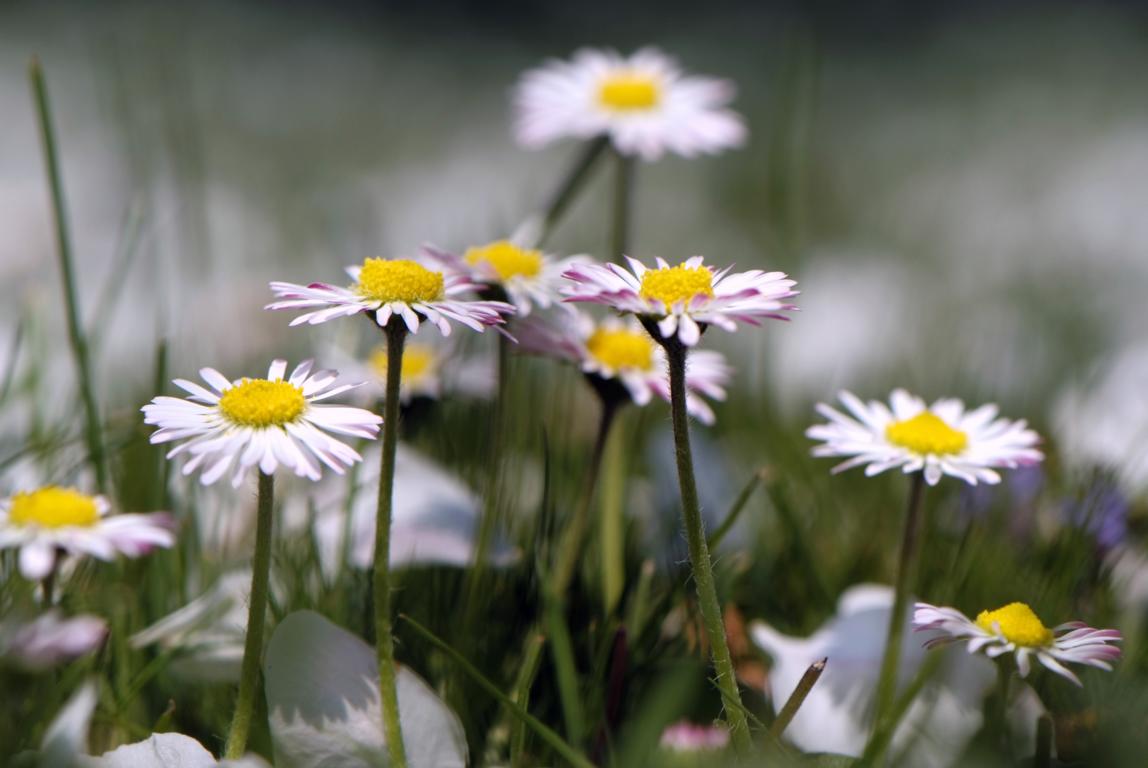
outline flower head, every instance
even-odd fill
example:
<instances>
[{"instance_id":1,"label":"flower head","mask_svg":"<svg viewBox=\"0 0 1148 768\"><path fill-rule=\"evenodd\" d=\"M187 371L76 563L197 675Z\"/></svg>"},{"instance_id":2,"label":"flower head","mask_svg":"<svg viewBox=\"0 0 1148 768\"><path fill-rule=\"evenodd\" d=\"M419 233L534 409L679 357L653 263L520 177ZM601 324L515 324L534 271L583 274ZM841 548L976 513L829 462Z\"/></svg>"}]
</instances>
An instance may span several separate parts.
<instances>
[{"instance_id":1,"label":"flower head","mask_svg":"<svg viewBox=\"0 0 1148 768\"><path fill-rule=\"evenodd\" d=\"M812 439L825 442L813 449L813 455L820 457L850 457L832 469L834 473L865 464L868 477L900 466L905 473L924 471L925 481L934 486L944 474L959 478L972 485L982 482L994 484L1001 480L994 468L1011 468L1039 463L1044 457L1035 447L1040 437L1026 426L1026 422L997 418L998 408L991 403L967 412L962 401L950 398L937 400L931 405L899 388L891 393L889 406L875 400L866 404L850 392L840 392L839 398L851 415L847 415L825 404L818 404L817 409L830 423L811 426L805 434Z\"/></svg>"},{"instance_id":2,"label":"flower head","mask_svg":"<svg viewBox=\"0 0 1148 768\"><path fill-rule=\"evenodd\" d=\"M511 240L504 239L469 248L460 256L430 247L424 249L428 258L444 264L448 269L462 273L474 282L498 289L510 302L519 316L528 316L535 307L545 309L559 303L561 288L566 284L561 275L574 264L586 261L585 257L575 256L560 260L539 250L520 245Z\"/></svg>"},{"instance_id":3,"label":"flower head","mask_svg":"<svg viewBox=\"0 0 1148 768\"><path fill-rule=\"evenodd\" d=\"M513 313L514 307L501 301L475 301L458 298L460 294L481 288L461 273L434 271L418 261L406 259L367 258L363 264L346 269L355 284L348 288L313 282L306 286L283 282L273 282L269 285L280 300L267 305L267 309L278 310L313 309L291 320L292 327L303 323L314 325L334 318L349 316L363 312L370 314L380 326L386 326L393 316L399 315L411 333L418 332L422 318L435 325L445 337L451 333L450 319L481 332L486 326L502 324L504 315Z\"/></svg>"},{"instance_id":4,"label":"flower head","mask_svg":"<svg viewBox=\"0 0 1148 768\"><path fill-rule=\"evenodd\" d=\"M520 325L518 332L519 347L530 353L552 356L577 364L587 376L603 381L620 383L634 404L645 406L654 394L668 402L670 398L666 353L634 319L610 318L598 323L585 313L578 312L571 318L554 318L562 322L546 322L532 318ZM703 423L712 425L716 417L704 397L720 401L726 399L725 387L732 371L720 353L706 350L692 352L688 360L686 378L688 412Z\"/></svg>"},{"instance_id":5,"label":"flower head","mask_svg":"<svg viewBox=\"0 0 1148 768\"><path fill-rule=\"evenodd\" d=\"M12 663L25 669L36 671L50 668L85 655L97 649L103 644L108 632L107 624L103 619L90 615L81 615L71 618L63 618L59 612L52 610L26 622L8 618L0 623L0 659Z\"/></svg>"},{"instance_id":6,"label":"flower head","mask_svg":"<svg viewBox=\"0 0 1148 768\"><path fill-rule=\"evenodd\" d=\"M656 259L657 268L649 269L635 259L628 257L630 271L616 264L579 264L566 271L564 276L576 284L564 291L568 301L602 304L619 312L632 314L655 321L663 339L677 338L684 346L695 346L701 335L701 324L712 324L733 333L739 322L757 325L765 318L788 319L780 313L797 308L781 300L797 295L793 288L795 281L788 279L784 273L755 270L731 274L728 268L716 272L704 264L704 256L695 256L678 265L671 266L661 258Z\"/></svg>"},{"instance_id":7,"label":"flower head","mask_svg":"<svg viewBox=\"0 0 1148 768\"><path fill-rule=\"evenodd\" d=\"M981 611L974 622L956 609L917 602L912 623L916 631L936 631L936 635L926 641L925 648L931 648L966 641L969 653L981 652L993 659L1013 653L1019 674L1024 678L1029 674L1033 657L1048 669L1081 686L1080 680L1063 663L1077 663L1111 671L1111 663L1121 656L1120 647L1111 644L1121 642L1120 631L1095 629L1077 621L1065 623L1052 628L1046 627L1028 605L1016 601L998 609Z\"/></svg>"},{"instance_id":8,"label":"flower head","mask_svg":"<svg viewBox=\"0 0 1148 768\"><path fill-rule=\"evenodd\" d=\"M0 549L18 547L20 572L30 580L41 580L54 570L58 553L91 556L109 562L119 555L135 558L146 554L156 547L171 547L175 541L173 519L166 513L109 515L110 505L105 497L88 495L72 489L47 486L34 491L17 493L0 503Z\"/></svg>"},{"instance_id":9,"label":"flower head","mask_svg":"<svg viewBox=\"0 0 1148 768\"><path fill-rule=\"evenodd\" d=\"M337 473L361 459L357 451L326 433L373 439L377 434L381 418L363 409L319 403L358 385L333 386L338 374L330 370L311 372L312 361L301 362L285 380L287 361L274 360L265 379L244 378L233 382L212 368L201 369L200 374L212 389L179 378L173 383L191 394L191 398L157 397L143 409L146 423L160 427L151 437L152 444L188 439L168 452L168 458L185 453L191 456L182 469L185 476L202 468L201 482L207 485L215 482L234 465L232 485L237 487L252 467L271 475L281 463L299 476L318 481L321 462Z\"/></svg>"},{"instance_id":10,"label":"flower head","mask_svg":"<svg viewBox=\"0 0 1148 768\"><path fill-rule=\"evenodd\" d=\"M743 145L747 131L740 116L726 107L736 93L732 82L682 74L672 59L654 48L645 48L626 58L615 52L586 49L576 52L571 61L553 61L522 76L515 95L517 141L526 148L539 148L561 138L587 139L607 135L619 152L655 161L668 151L686 157L715 153Z\"/></svg>"},{"instance_id":11,"label":"flower head","mask_svg":"<svg viewBox=\"0 0 1148 768\"><path fill-rule=\"evenodd\" d=\"M687 720L683 720L668 726L664 729L660 738L660 746L664 749L674 752L699 752L724 749L728 746L730 738L728 728L711 725L707 726L693 723Z\"/></svg>"}]
</instances>

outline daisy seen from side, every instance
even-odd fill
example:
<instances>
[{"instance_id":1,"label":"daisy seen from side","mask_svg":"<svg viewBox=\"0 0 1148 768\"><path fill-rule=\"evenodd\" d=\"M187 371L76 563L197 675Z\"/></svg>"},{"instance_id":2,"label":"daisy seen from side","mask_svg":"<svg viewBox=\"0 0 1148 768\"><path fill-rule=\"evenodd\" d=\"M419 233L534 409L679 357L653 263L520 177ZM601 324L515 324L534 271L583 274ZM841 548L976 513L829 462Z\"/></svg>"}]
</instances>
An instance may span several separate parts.
<instances>
[{"instance_id":1,"label":"daisy seen from side","mask_svg":"<svg viewBox=\"0 0 1148 768\"><path fill-rule=\"evenodd\" d=\"M1068 622L1048 629L1026 603L1014 602L995 610L984 610L973 621L956 609L920 602L915 605L913 620L915 631L936 633L924 643L929 649L956 643L966 642L969 653L982 653L993 660L1011 654L1021 678L1029 676L1034 659L1047 669L1080 686L1082 681L1064 664L1079 664L1111 671L1113 662L1121 657L1121 650L1117 644L1123 640L1121 633L1113 629L1096 629L1078 621Z\"/></svg>"},{"instance_id":2,"label":"daisy seen from side","mask_svg":"<svg viewBox=\"0 0 1148 768\"><path fill-rule=\"evenodd\" d=\"M335 386L337 372L328 370L312 371L312 361L304 361L286 377L287 363L283 360L272 361L266 378L244 378L233 381L211 368L201 369L200 375L210 388L179 378L173 382L191 395L187 398L160 396L144 407L145 423L160 427L151 437L152 444L182 441L168 452L167 457L189 456L182 470L185 476L202 469L200 481L210 486L230 470L232 486L238 487L253 467L270 476L282 465L298 476L318 481L322 464L338 474L361 458L356 450L330 434L374 440L383 419L361 408L320 403L356 387L355 383Z\"/></svg>"},{"instance_id":3,"label":"daisy seen from side","mask_svg":"<svg viewBox=\"0 0 1148 768\"><path fill-rule=\"evenodd\" d=\"M559 259L539 249L522 246L509 239L502 239L467 249L461 256L431 247L423 248L427 258L442 264L448 269L464 274L472 281L485 287L485 293L496 299L506 298L514 307L517 315L523 317L530 315L535 308L547 309L553 306L565 307L561 302L561 289L567 284L562 275L571 267L588 259L582 255Z\"/></svg>"},{"instance_id":4,"label":"daisy seen from side","mask_svg":"<svg viewBox=\"0 0 1148 768\"><path fill-rule=\"evenodd\" d=\"M905 474L922 471L928 485L936 485L943 475L953 476L971 485L979 483L995 484L1001 480L997 469L1033 465L1043 460L1043 454L1036 448L1041 438L1022 420L1014 421L998 417L999 409L995 404L987 404L968 411L962 401L954 398L941 398L930 405L902 389L892 391L888 405L878 401L865 402L847 390L838 396L847 414L823 403L817 405L817 411L830 421L808 428L806 437L823 442L811 452L818 457L847 457L833 469L834 474L863 464L869 477L899 466Z\"/></svg>"},{"instance_id":5,"label":"daisy seen from side","mask_svg":"<svg viewBox=\"0 0 1148 768\"><path fill-rule=\"evenodd\" d=\"M141 557L156 548L169 548L175 543L174 520L165 512L112 514L110 502L103 496L86 494L74 489L49 485L29 492L19 492L0 502L0 549L19 549L19 570L28 580L43 580L56 569L58 556L88 556L111 562L118 556L133 558Z\"/></svg>"},{"instance_id":6,"label":"daisy seen from side","mask_svg":"<svg viewBox=\"0 0 1148 768\"><path fill-rule=\"evenodd\" d=\"M738 323L758 325L765 319L789 319L782 313L795 310L796 306L785 301L799 293L793 289L796 283L781 272L756 270L732 273L729 267L717 271L704 264L704 256L693 256L675 267L659 257L653 269L630 257L626 257L630 269L614 264L587 263L575 265L563 275L575 284L564 289L567 301L599 304L656 323L660 342L675 339L688 348L696 345L705 326L713 324L729 332L736 331Z\"/></svg>"},{"instance_id":7,"label":"daisy seen from side","mask_svg":"<svg viewBox=\"0 0 1148 768\"><path fill-rule=\"evenodd\" d=\"M412 259L367 258L362 264L346 268L354 284L347 288L318 282L306 286L287 282L273 282L269 285L279 300L266 305L269 310L308 310L291 321L292 326L305 323L315 325L336 318L366 313L381 327L385 328L394 317L401 319L411 333L416 333L424 320L434 324L445 337L451 333L451 321L461 323L481 333L487 326L503 324L505 316L515 312L512 305L499 301L464 299L462 294L479 290L483 287L457 271L438 271Z\"/></svg>"},{"instance_id":8,"label":"daisy seen from side","mask_svg":"<svg viewBox=\"0 0 1148 768\"><path fill-rule=\"evenodd\" d=\"M606 136L619 153L653 161L670 152L685 157L717 153L744 145L747 133L742 117L727 107L737 93L734 84L728 80L684 74L673 59L655 48L644 48L627 57L610 50L582 49L568 61L554 60L523 75L514 93L514 133L519 145L532 150L564 138L587 139Z\"/></svg>"}]
</instances>

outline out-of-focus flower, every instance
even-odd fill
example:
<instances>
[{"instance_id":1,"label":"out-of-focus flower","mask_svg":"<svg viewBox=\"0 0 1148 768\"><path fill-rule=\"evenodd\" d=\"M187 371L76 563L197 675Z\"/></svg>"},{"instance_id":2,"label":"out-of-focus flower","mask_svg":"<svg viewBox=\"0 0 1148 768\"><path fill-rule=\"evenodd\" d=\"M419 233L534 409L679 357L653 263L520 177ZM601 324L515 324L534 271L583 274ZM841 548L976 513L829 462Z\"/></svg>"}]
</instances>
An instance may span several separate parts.
<instances>
[{"instance_id":1,"label":"out-of-focus flower","mask_svg":"<svg viewBox=\"0 0 1148 768\"><path fill-rule=\"evenodd\" d=\"M1109 481L1101 479L1093 483L1085 492L1083 498L1065 501L1062 507L1063 516L1068 524L1088 531L1094 537L1096 544L1101 552L1111 551L1123 543L1128 533L1128 517L1130 503L1126 495Z\"/></svg>"},{"instance_id":2,"label":"out-of-focus flower","mask_svg":"<svg viewBox=\"0 0 1148 768\"><path fill-rule=\"evenodd\" d=\"M20 492L0 502L0 548L19 548L19 570L28 580L44 579L55 567L58 553L89 556L110 562L118 555L134 558L142 556L157 547L167 548L174 544L174 522L168 513L130 514L110 514L110 504L104 496L93 496L54 486L47 486L31 492Z\"/></svg>"},{"instance_id":3,"label":"out-of-focus flower","mask_svg":"<svg viewBox=\"0 0 1148 768\"><path fill-rule=\"evenodd\" d=\"M83 656L99 648L107 636L108 628L104 619L90 615L81 615L65 619L55 610L43 614L27 622L9 618L0 623L0 660L31 671L44 670Z\"/></svg>"},{"instance_id":4,"label":"out-of-focus flower","mask_svg":"<svg viewBox=\"0 0 1148 768\"><path fill-rule=\"evenodd\" d=\"M1120 486L1128 493L1139 494L1148 488L1148 401L1143 394L1148 381L1148 346L1128 350L1102 365L1089 379L1067 389L1056 401L1053 411L1053 428L1058 438L1059 451L1068 466L1086 471L1099 467L1113 472Z\"/></svg>"},{"instance_id":5,"label":"out-of-focus flower","mask_svg":"<svg viewBox=\"0 0 1148 768\"><path fill-rule=\"evenodd\" d=\"M449 269L466 275L474 282L499 289L514 307L518 316L527 317L535 307L546 309L554 305L560 306L560 290L566 284L562 276L573 265L587 260L586 256L574 256L563 259L558 259L537 249L522 246L511 240L503 239L470 248L461 256L431 247L423 248L428 258L443 264Z\"/></svg>"},{"instance_id":6,"label":"out-of-focus flower","mask_svg":"<svg viewBox=\"0 0 1148 768\"><path fill-rule=\"evenodd\" d=\"M809 438L825 442L813 449L813 455L819 457L850 457L832 469L834 473L864 464L867 477L899 466L906 474L923 470L926 482L935 486L946 473L973 485L979 482L998 483L1001 476L992 468L1011 468L1038 463L1044 455L1034 447L1039 441L1039 436L1027 427L1025 420L1011 421L997 417L998 407L990 403L968 412L959 399L940 399L927 407L925 401L899 388L891 394L889 406L877 401L865 403L847 390L838 396L852 417L822 403L816 408L830 423L812 426L805 432Z\"/></svg>"},{"instance_id":7,"label":"out-of-focus flower","mask_svg":"<svg viewBox=\"0 0 1148 768\"><path fill-rule=\"evenodd\" d=\"M672 268L665 260L657 258L657 268L649 269L635 259L626 256L630 270L615 264L578 263L563 275L576 284L564 290L568 301L601 304L619 312L637 315L657 321L659 332L665 340L675 337L687 347L696 345L701 335L701 324L712 324L732 333L740 322L758 325L763 318L788 319L781 313L797 308L781 300L798 295L792 288L796 283L781 272L766 272L755 270L731 274L728 267L717 272L704 264L704 256L695 256Z\"/></svg>"},{"instance_id":8,"label":"out-of-focus flower","mask_svg":"<svg viewBox=\"0 0 1148 768\"><path fill-rule=\"evenodd\" d=\"M662 748L676 752L694 752L724 749L729 743L729 730L724 727L699 725L688 721L681 721L666 728L661 735L659 743Z\"/></svg>"},{"instance_id":9,"label":"out-of-focus flower","mask_svg":"<svg viewBox=\"0 0 1148 768\"><path fill-rule=\"evenodd\" d=\"M480 286L461 273L435 271L414 260L401 259L367 258L363 264L347 268L347 272L356 283L348 289L323 283L312 283L306 286L283 282L271 282L271 289L280 300L267 305L265 309L276 310L318 309L304 313L291 321L292 326L304 323L315 325L335 318L367 313L381 326L386 326L393 316L399 316L412 334L418 332L422 318L435 325L445 337L452 331L448 321L454 320L480 332L487 326L503 324L505 315L514 313L514 307L506 302L457 298L464 293L479 290Z\"/></svg>"},{"instance_id":10,"label":"out-of-focus flower","mask_svg":"<svg viewBox=\"0 0 1148 768\"><path fill-rule=\"evenodd\" d=\"M286 360L272 361L266 379L243 379L232 382L212 368L201 369L200 374L214 391L180 378L173 382L192 395L187 399L159 396L143 408L146 423L160 427L151 437L152 444L188 439L168 452L168 459L185 452L192 456L183 466L185 476L204 466L200 481L205 485L216 482L234 463L232 485L238 487L253 466L270 475L282 464L301 477L317 480L321 477L319 461L339 474L360 458L358 452L325 432L367 439L375 438L382 418L360 408L316 403L352 389L355 385L333 386L338 374L333 371L311 372L311 360L299 364L285 381Z\"/></svg>"},{"instance_id":11,"label":"out-of-focus flower","mask_svg":"<svg viewBox=\"0 0 1148 768\"><path fill-rule=\"evenodd\" d=\"M88 756L89 725L99 699L96 684L90 681L83 684L72 696L49 726L41 743L35 764L55 768L194 768L269 768L268 764L257 755L249 754L240 759L217 761L207 749L195 739L178 733L157 733L142 741L124 745L98 756Z\"/></svg>"},{"instance_id":12,"label":"out-of-focus flower","mask_svg":"<svg viewBox=\"0 0 1148 768\"><path fill-rule=\"evenodd\" d=\"M473 561L478 514L481 502L457 477L404 444L397 449L393 500L390 561L392 568L433 564L465 567ZM378 471L377 450L372 448L352 489L343 483L321 486L316 493L314 507L320 511L315 521L315 532L322 564L326 573L334 573L346 554L347 562L355 568L364 569L373 566L376 515ZM516 559L518 553L505 543L496 543L488 552L492 564L505 565ZM349 527L346 511L349 507L351 516ZM349 531L349 546L345 537Z\"/></svg>"},{"instance_id":13,"label":"out-of-focus flower","mask_svg":"<svg viewBox=\"0 0 1148 768\"><path fill-rule=\"evenodd\" d=\"M206 592L182 607L132 636L129 641L135 649L157 644L165 650L177 652L169 668L181 678L205 682L234 682L238 680L243 655L248 615L248 601L251 585L250 570L225 573ZM276 584L272 578L272 590Z\"/></svg>"},{"instance_id":14,"label":"out-of-focus flower","mask_svg":"<svg viewBox=\"0 0 1148 768\"><path fill-rule=\"evenodd\" d=\"M1077 621L1065 623L1050 629L1046 627L1028 605L1016 601L998 609L981 611L974 622L956 609L917 602L913 618L916 631L932 631L938 633L924 643L927 649L966 641L969 653L983 652L987 657L995 659L1007 654L1013 655L1020 677L1028 677L1033 657L1048 669L1080 686L1082 682L1063 663L1077 663L1111 671L1111 663L1121 656L1120 647L1111 644L1122 641L1120 631L1110 629L1095 629Z\"/></svg>"},{"instance_id":15,"label":"out-of-focus flower","mask_svg":"<svg viewBox=\"0 0 1148 768\"><path fill-rule=\"evenodd\" d=\"M520 348L529 353L550 356L576 363L585 374L603 381L620 381L633 403L643 407L656 395L669 403L670 389L665 352L633 318L625 321L612 317L598 323L586 313L578 312L573 317L561 316L548 320L532 318L520 324L517 333ZM714 424L715 415L702 396L724 401L731 370L721 353L701 349L692 353L688 360L686 378L688 412L705 424Z\"/></svg>"},{"instance_id":16,"label":"out-of-focus flower","mask_svg":"<svg viewBox=\"0 0 1148 768\"><path fill-rule=\"evenodd\" d=\"M741 117L726 107L736 93L731 81L682 74L674 60L654 48L644 48L626 58L613 51L582 49L569 61L554 60L523 75L515 93L515 133L517 141L526 148L539 148L561 138L587 139L607 135L618 152L652 161L669 152L687 157L715 153L743 145L747 133Z\"/></svg>"},{"instance_id":17,"label":"out-of-focus flower","mask_svg":"<svg viewBox=\"0 0 1148 768\"><path fill-rule=\"evenodd\" d=\"M359 638L311 611L300 611L287 616L276 629L269 644L264 665L268 715L277 768L316 768L339 765L387 765L386 749L378 686L378 666L376 652ZM405 665L396 665L397 693L401 729L411 768L463 768L467 763L467 742L460 721L423 680Z\"/></svg>"},{"instance_id":18,"label":"out-of-focus flower","mask_svg":"<svg viewBox=\"0 0 1148 768\"><path fill-rule=\"evenodd\" d=\"M751 638L774 659L769 678L772 702L778 707L787 700L810 665L828 656L827 667L786 730L786 738L805 751L860 755L871 733L875 694L894 597L892 588L876 585L857 585L847 590L840 598L836 615L809 638L792 638L759 621L751 627ZM990 664L981 658L952 652L913 701L898 725L892 744L901 764L917 766L944 766L954 764L982 724L982 699L995 680ZM926 655L921 647L908 641L910 630L906 625L897 681L902 691L920 671Z\"/></svg>"}]
</instances>

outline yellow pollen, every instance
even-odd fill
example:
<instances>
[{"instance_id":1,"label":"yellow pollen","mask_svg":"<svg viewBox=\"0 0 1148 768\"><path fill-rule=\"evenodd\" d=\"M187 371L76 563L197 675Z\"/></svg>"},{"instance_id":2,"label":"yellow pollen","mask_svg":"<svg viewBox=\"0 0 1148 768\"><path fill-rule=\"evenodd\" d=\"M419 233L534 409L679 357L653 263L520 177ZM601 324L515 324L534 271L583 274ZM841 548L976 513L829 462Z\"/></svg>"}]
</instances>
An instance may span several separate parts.
<instances>
[{"instance_id":1,"label":"yellow pollen","mask_svg":"<svg viewBox=\"0 0 1148 768\"><path fill-rule=\"evenodd\" d=\"M281 426L296 421L306 409L306 401L302 389L286 381L244 378L239 384L225 391L219 401L220 412L231 422L242 426L259 427Z\"/></svg>"},{"instance_id":2,"label":"yellow pollen","mask_svg":"<svg viewBox=\"0 0 1148 768\"><path fill-rule=\"evenodd\" d=\"M959 453L967 446L968 440L966 433L952 428L938 416L929 411L924 411L911 418L890 424L886 428L885 435L890 442L919 454L949 455Z\"/></svg>"},{"instance_id":3,"label":"yellow pollen","mask_svg":"<svg viewBox=\"0 0 1148 768\"><path fill-rule=\"evenodd\" d=\"M1009 641L1019 646L1030 647L1043 647L1052 642L1054 633L1044 625L1028 605L1020 602L1013 602L1001 608L991 611L986 610L977 615L976 624L981 628L989 632L994 632L994 623L998 626L1001 634Z\"/></svg>"},{"instance_id":4,"label":"yellow pollen","mask_svg":"<svg viewBox=\"0 0 1148 768\"><path fill-rule=\"evenodd\" d=\"M412 383L425 376L432 374L435 366L435 357L434 350L426 346L415 344L407 344L404 348L401 371L401 382L406 383ZM379 346L372 352L369 361L376 375L385 381L387 374L388 357L384 346Z\"/></svg>"},{"instance_id":5,"label":"yellow pollen","mask_svg":"<svg viewBox=\"0 0 1148 768\"><path fill-rule=\"evenodd\" d=\"M689 267L679 265L672 267L667 267L646 271L642 278L639 293L643 299L660 301L667 309L677 302L687 303L698 295L713 297L712 272L706 267Z\"/></svg>"},{"instance_id":6,"label":"yellow pollen","mask_svg":"<svg viewBox=\"0 0 1148 768\"><path fill-rule=\"evenodd\" d=\"M521 248L508 240L499 240L483 246L468 249L465 255L466 262L473 266L485 262L493 268L500 280L505 281L515 276L531 277L538 274L542 267L541 251Z\"/></svg>"},{"instance_id":7,"label":"yellow pollen","mask_svg":"<svg viewBox=\"0 0 1148 768\"><path fill-rule=\"evenodd\" d=\"M645 334L627 330L596 329L586 342L587 349L592 356L606 367L615 371L630 368L646 371L653 368L653 358L654 346L652 340Z\"/></svg>"},{"instance_id":8,"label":"yellow pollen","mask_svg":"<svg viewBox=\"0 0 1148 768\"><path fill-rule=\"evenodd\" d=\"M659 105L662 95L660 82L651 76L628 72L622 72L608 77L601 82L599 89L599 100L602 105L610 109L621 111L630 111L649 110Z\"/></svg>"},{"instance_id":9,"label":"yellow pollen","mask_svg":"<svg viewBox=\"0 0 1148 768\"><path fill-rule=\"evenodd\" d=\"M54 486L48 486L32 492L15 494L12 499L9 515L9 521L17 525L50 528L75 527L88 527L96 525L100 518L95 498L70 489L65 489Z\"/></svg>"},{"instance_id":10,"label":"yellow pollen","mask_svg":"<svg viewBox=\"0 0 1148 768\"><path fill-rule=\"evenodd\" d=\"M442 273L430 270L411 260L401 259L391 260L379 258L367 258L362 267L356 289L360 294L369 299L384 302L405 302L409 303L433 301L441 298L443 294L444 280Z\"/></svg>"}]
</instances>

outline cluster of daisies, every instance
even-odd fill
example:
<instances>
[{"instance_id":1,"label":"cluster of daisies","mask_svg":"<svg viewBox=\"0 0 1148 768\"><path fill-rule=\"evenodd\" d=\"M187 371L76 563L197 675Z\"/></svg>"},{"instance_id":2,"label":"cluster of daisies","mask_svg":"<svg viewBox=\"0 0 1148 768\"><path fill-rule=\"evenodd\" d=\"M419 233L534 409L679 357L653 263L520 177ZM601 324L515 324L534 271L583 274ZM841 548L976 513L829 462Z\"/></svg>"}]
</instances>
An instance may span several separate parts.
<instances>
[{"instance_id":1,"label":"cluster of daisies","mask_svg":"<svg viewBox=\"0 0 1148 768\"><path fill-rule=\"evenodd\" d=\"M271 282L275 299L266 309L297 312L290 325L313 325L362 314L380 329L414 335L430 324L445 338L457 325L479 332L494 326L524 352L552 357L578 367L601 397L643 406L656 398L671 400L667 354L689 355L686 373L687 410L706 425L716 418L707 400L723 400L732 369L718 352L696 349L709 327L728 331L786 317L794 308L795 282L782 272L715 267L698 255L676 263L625 258L625 264L599 263L586 256L557 257L519 238L482 243L457 254L427 246L414 258L370 258L346 270L351 284ZM329 402L362 385L340 383L337 372L274 360L264 377L232 379L209 367L199 372L204 384L176 379L186 397L159 396L143 408L145 423L157 427L150 441L175 444L166 455L183 459L182 471L209 485L226 476L236 488L255 472L272 475L281 468L313 482L327 469L340 474L362 458L349 441L375 439L383 420L368 409ZM668 153L689 157L739 147L747 136L743 120L728 108L735 89L726 81L686 75L665 55L648 48L626 58L610 52L582 51L569 61L554 61L524 76L516 92L516 138L525 147L540 147L561 138L608 141L620 155L653 161ZM898 389L887 404L841 393L844 412L823 404L817 409L828 421L808 429L815 455L844 458L834 472L863 465L867 476L898 468L935 486L946 475L971 484L1000 482L999 471L1040 462L1039 437L1022 421L1002 419L992 404L969 410L957 399L941 399L931 404ZM18 548L20 572L28 579L41 582L45 600L51 602L52 578L65 573L68 558L134 556L174 544L175 527L170 514L110 514L105 498L53 486L14 495L0 506L0 548ZM995 659L1011 658L1021 676L1029 674L1033 660L1077 683L1066 662L1110 669L1120 634L1069 622L1048 630L1028 607L1017 602L970 620L957 610L919 603L915 615L916 628L930 634L929 647L958 641ZM442 395L440 372L452 363L449 348L410 343L402 359L402 399ZM389 368L385 349L378 348L360 370L374 378ZM89 626L83 635L101 643L105 629ZM45 628L54 631L61 619L47 613ZM596 304L598 315L579 307Z\"/></svg>"}]
</instances>

